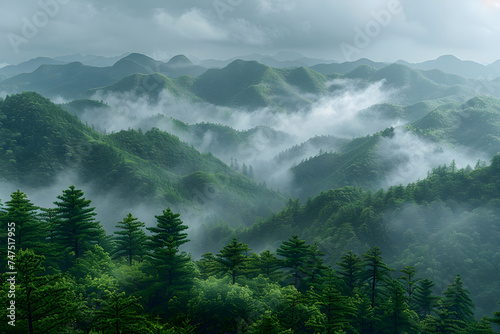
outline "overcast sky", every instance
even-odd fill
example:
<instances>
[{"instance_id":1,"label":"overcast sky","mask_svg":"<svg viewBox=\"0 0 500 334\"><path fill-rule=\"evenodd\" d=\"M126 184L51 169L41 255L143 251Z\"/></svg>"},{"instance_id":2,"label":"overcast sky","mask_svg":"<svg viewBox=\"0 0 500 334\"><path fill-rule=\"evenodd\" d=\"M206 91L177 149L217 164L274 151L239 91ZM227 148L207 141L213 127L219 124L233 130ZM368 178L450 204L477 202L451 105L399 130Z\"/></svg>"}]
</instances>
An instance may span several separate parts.
<instances>
[{"instance_id":1,"label":"overcast sky","mask_svg":"<svg viewBox=\"0 0 500 334\"><path fill-rule=\"evenodd\" d=\"M390 0L136 0L42 0L38 1L0 0L0 63L15 64L39 56L56 56L76 53L115 56L130 52L140 52L158 59L167 59L171 56L182 53L204 59L208 58L227 59L235 56L254 53L273 54L281 50L297 51L306 56L343 61L366 57L377 61L393 61L402 59L413 62L419 62L447 54L483 63L490 63L500 58L500 0Z\"/></svg>"}]
</instances>

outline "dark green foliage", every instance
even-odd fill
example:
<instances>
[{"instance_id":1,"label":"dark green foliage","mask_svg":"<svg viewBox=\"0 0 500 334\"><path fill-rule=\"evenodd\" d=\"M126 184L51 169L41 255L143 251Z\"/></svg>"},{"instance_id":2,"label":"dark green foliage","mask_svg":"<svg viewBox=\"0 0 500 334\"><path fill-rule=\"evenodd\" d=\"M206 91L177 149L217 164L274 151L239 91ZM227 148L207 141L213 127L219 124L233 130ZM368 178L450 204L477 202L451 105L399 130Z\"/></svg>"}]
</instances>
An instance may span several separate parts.
<instances>
[{"instance_id":1,"label":"dark green foliage","mask_svg":"<svg viewBox=\"0 0 500 334\"><path fill-rule=\"evenodd\" d=\"M6 231L8 226L14 228L15 247L18 249L24 248L22 249L30 248L36 250L39 254L43 249L43 243L48 231L46 226L37 216L38 207L34 206L28 198L26 194L18 190L11 194L11 200L6 202L3 210L2 221L2 228Z\"/></svg>"},{"instance_id":2,"label":"dark green foliage","mask_svg":"<svg viewBox=\"0 0 500 334\"><path fill-rule=\"evenodd\" d=\"M470 321L473 319L474 311L474 304L469 296L470 292L463 287L463 283L461 279L460 275L457 275L453 283L447 286L446 290L442 293L444 294L443 303L444 307L449 311L453 318L463 321Z\"/></svg>"},{"instance_id":3,"label":"dark green foliage","mask_svg":"<svg viewBox=\"0 0 500 334\"><path fill-rule=\"evenodd\" d=\"M181 294L191 287L194 275L192 262L190 256L185 253L179 251L179 246L189 241L187 238L187 233L182 232L188 228L179 218L180 214L174 214L169 208L160 216L155 216L157 220L157 226L146 228L153 233L149 239L149 251L147 255L151 264L152 269L156 272L157 277L154 281L152 288L150 290L153 294L153 304L168 302L175 295Z\"/></svg>"},{"instance_id":4,"label":"dark green foliage","mask_svg":"<svg viewBox=\"0 0 500 334\"><path fill-rule=\"evenodd\" d=\"M92 245L103 241L105 233L99 222L94 219L95 214L94 207L90 207L91 201L84 198L82 190L76 189L72 184L68 189L63 191L63 195L58 196L59 201L54 202L57 208L56 217L56 222L53 235L55 243L59 246L60 255L70 253L74 259L78 259Z\"/></svg>"},{"instance_id":5,"label":"dark green foliage","mask_svg":"<svg viewBox=\"0 0 500 334\"><path fill-rule=\"evenodd\" d=\"M500 325L500 311L496 312L494 314L495 317L491 319L491 322L497 325Z\"/></svg>"},{"instance_id":6,"label":"dark green foliage","mask_svg":"<svg viewBox=\"0 0 500 334\"><path fill-rule=\"evenodd\" d=\"M399 271L406 275L398 278L404 282L404 288L406 292L408 299L408 304L411 309L413 309L413 298L415 291L418 288L414 285L419 281L415 278L416 271L413 266L407 266Z\"/></svg>"},{"instance_id":7,"label":"dark green foliage","mask_svg":"<svg viewBox=\"0 0 500 334\"><path fill-rule=\"evenodd\" d=\"M282 265L280 260L272 253L268 250L264 251L258 256L253 257L254 253L252 255L250 264L252 271L255 271L256 275L261 274L273 281L277 281L281 277L282 273L278 271Z\"/></svg>"},{"instance_id":8,"label":"dark green foliage","mask_svg":"<svg viewBox=\"0 0 500 334\"><path fill-rule=\"evenodd\" d=\"M103 331L103 333L135 333L146 332L146 318L143 312L142 306L137 298L133 296L127 296L123 293L112 291L103 296L100 303L101 309L97 312L93 321L93 328L97 331Z\"/></svg>"},{"instance_id":9,"label":"dark green foliage","mask_svg":"<svg viewBox=\"0 0 500 334\"><path fill-rule=\"evenodd\" d=\"M111 192L128 206L144 199L154 204L169 202L193 205L202 210L211 204L219 213L221 220L232 222L235 226L239 224L249 225L256 216L266 216L283 206L283 198L275 192L258 185L246 177L236 172L210 154L202 154L168 133L155 129L146 132L130 130L108 135L103 135L82 124L78 119L47 99L35 93L24 93L10 96L1 102L0 111L0 179L33 188L51 185L61 172L71 172L83 182L92 183L96 192ZM193 184L193 176L202 176L209 183ZM253 135L251 130L244 137Z\"/></svg>"},{"instance_id":10,"label":"dark green foliage","mask_svg":"<svg viewBox=\"0 0 500 334\"><path fill-rule=\"evenodd\" d=\"M342 262L338 262L337 265L341 267L337 272L342 279L345 285L345 294L349 296L353 296L355 288L359 287L361 278L361 273L364 268L364 264L360 257L356 254L350 251L342 256Z\"/></svg>"},{"instance_id":11,"label":"dark green foliage","mask_svg":"<svg viewBox=\"0 0 500 334\"><path fill-rule=\"evenodd\" d=\"M249 258L248 253L251 249L245 244L238 242L236 238L233 238L232 242L224 247L216 256L215 260L219 265L221 271L229 273L232 280L232 284L236 284L236 278L239 276L244 275L248 272Z\"/></svg>"},{"instance_id":12,"label":"dark green foliage","mask_svg":"<svg viewBox=\"0 0 500 334\"><path fill-rule=\"evenodd\" d=\"M146 243L147 237L142 228L146 225L142 222L138 221L138 218L133 217L130 212L124 220L115 226L120 230L114 231L115 237L114 236L115 247L112 254L116 257L124 257L128 259L129 265L132 265L132 261L134 257L142 258L146 251Z\"/></svg>"},{"instance_id":13,"label":"dark green foliage","mask_svg":"<svg viewBox=\"0 0 500 334\"><path fill-rule=\"evenodd\" d=\"M416 287L414 295L414 301L415 309L419 316L424 318L432 313L437 302L439 297L432 294L432 289L435 283L429 279L423 279L419 281L419 285Z\"/></svg>"},{"instance_id":14,"label":"dark green foliage","mask_svg":"<svg viewBox=\"0 0 500 334\"><path fill-rule=\"evenodd\" d=\"M412 315L413 313L417 319L416 314L409 310L408 301L409 300L405 290L401 283L397 280L390 280L387 285L386 300L382 303L381 308L382 309L381 324L384 333L392 333L396 334L401 333L416 333L416 329L413 322Z\"/></svg>"},{"instance_id":15,"label":"dark green foliage","mask_svg":"<svg viewBox=\"0 0 500 334\"><path fill-rule=\"evenodd\" d=\"M380 298L381 290L390 278L389 274L393 269L389 268L382 260L380 249L376 246L363 254L363 269L360 276L362 282L367 283L368 295L370 296L371 306L373 308L380 304Z\"/></svg>"},{"instance_id":16,"label":"dark green foliage","mask_svg":"<svg viewBox=\"0 0 500 334\"><path fill-rule=\"evenodd\" d=\"M64 330L70 322L74 319L81 308L83 308L83 302L80 297L75 292L74 282L58 274L52 275L45 274L43 265L44 257L36 254L31 250L18 250L16 258L16 288L15 295L16 318L15 327L8 326L3 328L15 329L8 333L56 333Z\"/></svg>"},{"instance_id":17,"label":"dark green foliage","mask_svg":"<svg viewBox=\"0 0 500 334\"><path fill-rule=\"evenodd\" d=\"M306 270L306 264L312 254L310 246L303 240L299 239L298 235L294 234L289 240L283 242L276 252L278 256L284 257L282 267L287 268L292 280L293 285L297 289L302 286L304 288L304 274Z\"/></svg>"},{"instance_id":18,"label":"dark green foliage","mask_svg":"<svg viewBox=\"0 0 500 334\"><path fill-rule=\"evenodd\" d=\"M320 333L330 334L337 333L344 330L353 330L351 320L356 314L354 303L349 297L342 295L338 289L338 284L332 280L328 280L320 293L316 292L314 289L309 292L310 297L318 308L321 313L321 317L316 320L312 319L310 321L310 326L314 323L316 328L322 332Z\"/></svg>"},{"instance_id":19,"label":"dark green foliage","mask_svg":"<svg viewBox=\"0 0 500 334\"><path fill-rule=\"evenodd\" d=\"M442 334L455 333L465 333L463 330L466 326L464 322L456 319L453 313L448 310L448 309L440 299L437 303L437 309L436 316L427 316L424 320L422 324L422 333L438 333Z\"/></svg>"},{"instance_id":20,"label":"dark green foliage","mask_svg":"<svg viewBox=\"0 0 500 334\"><path fill-rule=\"evenodd\" d=\"M167 210L164 210L162 215L154 216L157 220L157 225L154 227L150 227L146 228L152 233L149 243L149 249L154 251L155 249L164 247L165 243L171 243L175 246L178 247L185 243L191 241L187 239L187 233L183 232L188 229L188 226L184 225L178 213L173 213L169 207Z\"/></svg>"}]
</instances>

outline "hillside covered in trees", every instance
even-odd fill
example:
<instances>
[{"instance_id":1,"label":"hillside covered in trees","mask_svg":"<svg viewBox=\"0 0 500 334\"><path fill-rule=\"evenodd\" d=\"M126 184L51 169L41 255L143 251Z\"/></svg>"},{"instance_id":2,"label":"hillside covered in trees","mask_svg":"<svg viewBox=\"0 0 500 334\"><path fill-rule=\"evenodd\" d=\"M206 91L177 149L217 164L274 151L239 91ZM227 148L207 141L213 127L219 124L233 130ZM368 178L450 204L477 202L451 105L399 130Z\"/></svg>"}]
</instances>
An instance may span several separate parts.
<instances>
[{"instance_id":1,"label":"hillside covered in trees","mask_svg":"<svg viewBox=\"0 0 500 334\"><path fill-rule=\"evenodd\" d=\"M493 333L491 323L500 324L500 311L478 320L474 318L474 296L464 284L463 278L472 280L470 269L451 277L439 292L434 290L433 271L418 269L429 260L422 256L419 261L403 255L397 268L384 263L382 250L376 246L367 248L362 252L342 251L340 239L328 255L322 243L310 243L295 234L276 243L277 249L254 252L252 243L241 242L248 236L234 237L216 253L206 253L198 260L183 250L190 242L186 227L178 214L168 208L157 214L155 225L144 229L145 224L131 213L116 223L116 231L108 236L95 218L94 206L81 190L71 186L56 198L53 208L38 208L22 191L16 191L4 202L0 215L2 226L2 243L10 237L17 255L6 254L6 244L2 245L2 256L8 256L17 275L15 283L16 307L15 326L4 327L4 333L242 333ZM373 204L388 207L399 201L396 195L372 196ZM478 171L480 180L498 172L498 160L492 166ZM12 286L3 273L2 299L5 303ZM404 189L403 194L419 194L418 184L412 189ZM329 200L330 205L340 205L339 201ZM439 194L436 189L428 198ZM461 178L452 173L450 179ZM455 233L455 238L466 238ZM423 199L416 197L417 204ZM420 246L415 240L414 247Z\"/></svg>"}]
</instances>

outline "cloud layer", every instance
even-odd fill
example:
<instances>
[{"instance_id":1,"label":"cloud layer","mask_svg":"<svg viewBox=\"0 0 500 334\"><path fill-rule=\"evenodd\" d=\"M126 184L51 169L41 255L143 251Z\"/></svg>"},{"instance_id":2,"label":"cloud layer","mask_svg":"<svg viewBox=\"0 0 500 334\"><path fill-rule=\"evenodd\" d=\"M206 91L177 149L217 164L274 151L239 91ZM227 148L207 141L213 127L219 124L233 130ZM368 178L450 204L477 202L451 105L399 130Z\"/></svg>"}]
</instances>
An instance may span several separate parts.
<instances>
[{"instance_id":1,"label":"cloud layer","mask_svg":"<svg viewBox=\"0 0 500 334\"><path fill-rule=\"evenodd\" d=\"M129 0L112 0L104 2L95 0L44 0L28 2L4 0L0 13L0 63L17 63L40 55L53 56L73 53L115 55L136 51L161 58L183 53L203 58L227 58L252 52L271 53L281 50L294 50L309 56L346 60L339 45L346 43L357 48L354 58L364 57L387 61L402 59L410 61L421 61L445 54L454 54L461 58L493 63L500 51L498 18L500 14L500 3L496 0L460 1L403 0L343 1L256 0L252 1L232 0L149 1L145 3ZM363 33L367 36L360 47L355 43L363 40Z\"/></svg>"}]
</instances>

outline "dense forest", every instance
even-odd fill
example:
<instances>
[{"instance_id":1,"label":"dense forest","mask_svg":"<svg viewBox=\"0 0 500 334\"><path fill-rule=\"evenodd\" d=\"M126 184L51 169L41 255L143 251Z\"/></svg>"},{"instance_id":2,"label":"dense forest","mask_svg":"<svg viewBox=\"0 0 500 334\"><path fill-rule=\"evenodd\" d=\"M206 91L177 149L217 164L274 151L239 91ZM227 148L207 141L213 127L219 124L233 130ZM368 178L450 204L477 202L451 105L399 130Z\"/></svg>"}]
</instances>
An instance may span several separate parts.
<instances>
[{"instance_id":1,"label":"dense forest","mask_svg":"<svg viewBox=\"0 0 500 334\"><path fill-rule=\"evenodd\" d=\"M0 324L1 333L308 333L313 334L374 333L494 333L500 324L500 224L500 100L490 96L476 96L477 82L470 78L403 64L383 64L366 60L308 67L275 68L255 61L234 60L217 69L194 65L183 55L164 63L140 54L131 54L104 68L75 63L45 63L28 73L12 73L0 83L8 93L0 101L0 256L8 260L2 283L0 302L7 307L8 322ZM71 99L58 104L48 99L60 96ZM327 122L346 116L345 123ZM261 117L259 125L249 121Z\"/></svg>"},{"instance_id":2,"label":"dense forest","mask_svg":"<svg viewBox=\"0 0 500 334\"><path fill-rule=\"evenodd\" d=\"M11 271L16 272L14 284L10 281L8 272L3 274L2 304L7 305L15 292L15 326L4 326L6 333L313 333L493 333L492 324L500 324L500 312L476 320L474 299L461 277L485 289L489 281L483 276L491 276L494 285L498 285L498 249L490 248L500 233L491 222L477 219L487 216L486 212L474 213L474 208L485 202L494 210L499 188L500 156L496 156L490 167L479 168L473 172L444 167L434 171L429 178L418 183L372 194L358 189L341 189L335 194L321 195L304 205L291 201L285 211L292 217L305 216L296 222L308 225L307 211L314 206L318 215L337 212L327 220L329 227L319 218L304 231L306 235L317 229L336 229L329 249L322 243L310 243L295 233L280 241L275 249L256 252L244 240L261 243L257 235L273 238L273 233L263 232L267 222L258 224L239 236L235 236L215 254L208 252L197 260L184 250L189 242L187 228L178 214L167 208L155 216L156 223L148 227L131 213L116 222L116 231L108 236L95 217L95 209L81 190L71 186L59 195L52 208L39 208L21 191L14 192L1 208L2 256L10 259ZM446 233L446 237L461 240L462 246L442 255L449 258L440 264L446 271L461 269L463 273L454 275L439 293L435 293L434 270L419 270L434 261L422 238L430 238L425 232L438 230L440 225L421 222L422 231L407 230L399 237L413 252L399 254L399 267L392 267L383 261L381 248L374 246L359 252L343 250L378 243L385 248L387 242L382 223L367 225L360 221L380 216L380 212L409 201L419 204L436 202L440 198L449 205L465 199L476 220L476 231L472 238L460 232ZM491 273L474 273L474 263L490 257ZM284 225L277 224L279 214L272 217L273 228L295 230L283 219ZM336 215L343 215L346 222L335 227ZM380 230L366 233L366 229L376 227ZM457 185L456 191L450 192L450 184ZM13 252L7 252L6 239ZM465 183L467 191L458 191ZM329 203L320 211L317 206Z\"/></svg>"}]
</instances>

